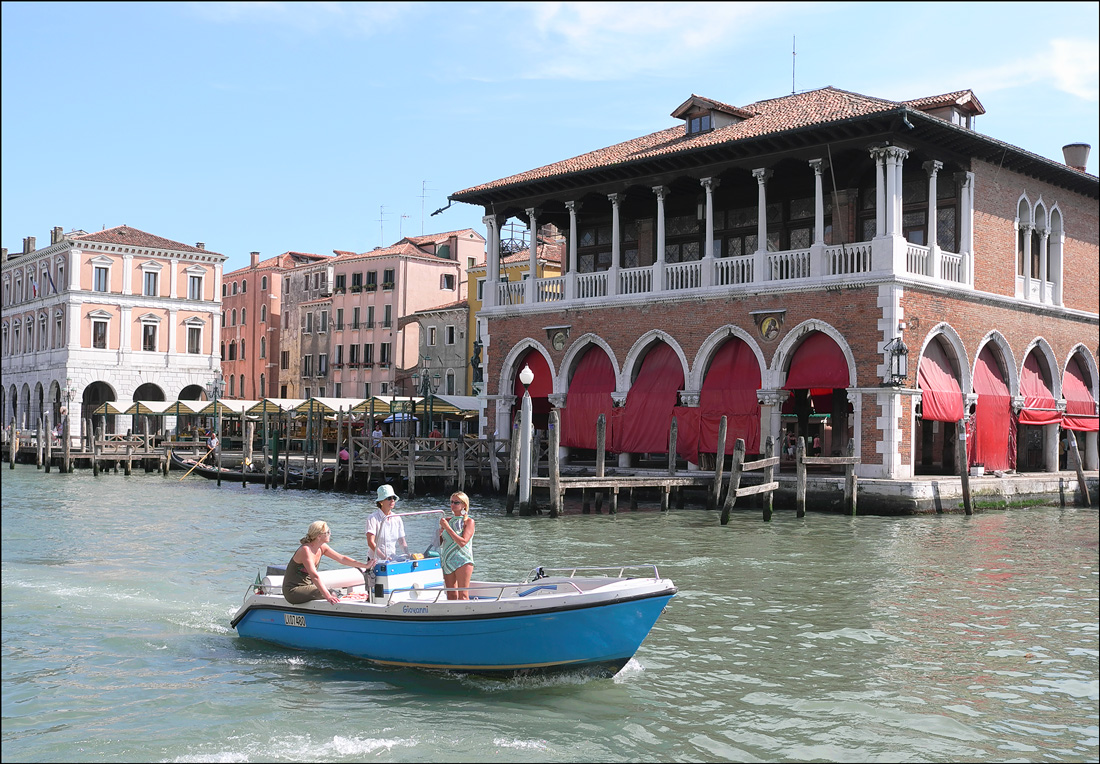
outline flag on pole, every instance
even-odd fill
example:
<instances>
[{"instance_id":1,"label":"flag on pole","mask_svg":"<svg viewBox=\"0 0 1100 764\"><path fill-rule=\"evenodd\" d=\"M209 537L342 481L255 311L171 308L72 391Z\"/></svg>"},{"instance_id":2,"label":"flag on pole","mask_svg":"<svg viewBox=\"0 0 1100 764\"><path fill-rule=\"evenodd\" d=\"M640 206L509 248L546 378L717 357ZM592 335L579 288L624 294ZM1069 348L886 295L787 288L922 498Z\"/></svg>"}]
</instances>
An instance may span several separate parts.
<instances>
[{"instance_id":1,"label":"flag on pole","mask_svg":"<svg viewBox=\"0 0 1100 764\"><path fill-rule=\"evenodd\" d=\"M33 296L36 297L38 296L38 285L36 280L32 280L31 285L32 283Z\"/></svg>"},{"instance_id":2,"label":"flag on pole","mask_svg":"<svg viewBox=\"0 0 1100 764\"><path fill-rule=\"evenodd\" d=\"M50 271L46 271L51 286L54 294L58 294L58 289Z\"/></svg>"}]
</instances>

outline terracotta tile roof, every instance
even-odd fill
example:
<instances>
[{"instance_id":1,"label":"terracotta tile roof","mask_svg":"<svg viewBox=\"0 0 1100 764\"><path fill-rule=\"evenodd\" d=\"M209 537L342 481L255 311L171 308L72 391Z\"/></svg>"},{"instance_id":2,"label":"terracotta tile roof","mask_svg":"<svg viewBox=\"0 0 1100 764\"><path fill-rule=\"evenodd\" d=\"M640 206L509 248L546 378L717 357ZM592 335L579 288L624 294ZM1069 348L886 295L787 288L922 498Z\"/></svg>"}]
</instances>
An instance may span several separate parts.
<instances>
[{"instance_id":1,"label":"terracotta tile roof","mask_svg":"<svg viewBox=\"0 0 1100 764\"><path fill-rule=\"evenodd\" d=\"M219 253L185 244L154 235L128 226L122 225L96 232L84 234L71 237L73 241L84 241L125 246L172 250L179 251L212 255L219 257L225 257Z\"/></svg>"},{"instance_id":2,"label":"terracotta tile roof","mask_svg":"<svg viewBox=\"0 0 1100 764\"><path fill-rule=\"evenodd\" d=\"M898 109L903 103L874 98L830 87L757 102L741 107L728 107L753 115L742 121L695 135L687 135L683 124L572 158L463 190L451 195L453 199L468 194L527 182L666 156L716 145L730 143L812 126L831 123Z\"/></svg>"},{"instance_id":3,"label":"terracotta tile roof","mask_svg":"<svg viewBox=\"0 0 1100 764\"><path fill-rule=\"evenodd\" d=\"M425 243L434 243L438 242L467 233L473 233L482 238L478 232L470 228L466 228L453 231L419 236L408 236L403 238L402 241L407 241L419 245Z\"/></svg>"},{"instance_id":4,"label":"terracotta tile roof","mask_svg":"<svg viewBox=\"0 0 1100 764\"><path fill-rule=\"evenodd\" d=\"M536 253L537 260L548 263L561 264L564 255L565 243L553 243L549 244L540 244ZM525 264L529 262L529 248L526 247L516 252L501 258L501 265L520 264ZM483 269L487 267L486 259L482 256L470 270Z\"/></svg>"},{"instance_id":5,"label":"terracotta tile roof","mask_svg":"<svg viewBox=\"0 0 1100 764\"><path fill-rule=\"evenodd\" d=\"M902 102L904 105L921 110L954 105L967 106L976 114L986 114L985 110L971 90L963 90L936 96L931 96Z\"/></svg>"}]
</instances>

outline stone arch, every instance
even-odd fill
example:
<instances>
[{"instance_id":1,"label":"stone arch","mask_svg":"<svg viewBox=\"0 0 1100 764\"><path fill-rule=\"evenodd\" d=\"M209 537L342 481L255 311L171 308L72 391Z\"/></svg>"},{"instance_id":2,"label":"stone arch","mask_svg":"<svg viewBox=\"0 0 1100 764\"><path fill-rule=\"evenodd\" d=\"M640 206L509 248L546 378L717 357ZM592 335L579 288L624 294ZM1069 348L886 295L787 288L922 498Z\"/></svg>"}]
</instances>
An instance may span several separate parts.
<instances>
[{"instance_id":1,"label":"stone arch","mask_svg":"<svg viewBox=\"0 0 1100 764\"><path fill-rule=\"evenodd\" d=\"M1020 196L1017 203L1017 208L1016 223L1017 227L1029 225L1032 225L1034 221L1032 204L1027 194L1023 192Z\"/></svg>"},{"instance_id":2,"label":"stone arch","mask_svg":"<svg viewBox=\"0 0 1100 764\"><path fill-rule=\"evenodd\" d=\"M572 345L565 355L556 373L554 389L554 394L566 394L577 365L592 346L600 347L606 354L611 362L616 374L616 392L624 392L618 385L621 372L621 368L615 353L611 346L601 337L594 333L587 333L580 336Z\"/></svg>"},{"instance_id":3,"label":"stone arch","mask_svg":"<svg viewBox=\"0 0 1100 764\"><path fill-rule=\"evenodd\" d=\"M1006 375L1005 382L1011 394L1018 394L1019 388L1019 382L1018 365L1015 360L1015 356L1009 343L999 331L994 330L987 333L979 343L975 351L973 362L971 368L971 381L981 351L988 345L993 345L996 349L1002 365L1002 370ZM973 390L972 386L964 389Z\"/></svg>"},{"instance_id":4,"label":"stone arch","mask_svg":"<svg viewBox=\"0 0 1100 764\"><path fill-rule=\"evenodd\" d=\"M1060 397L1062 382L1060 376L1060 368L1052 347L1046 339L1041 336L1032 340L1021 354L1020 366L1017 370L1018 380L1022 374L1023 365L1033 352L1037 353L1045 362L1047 370L1050 375L1051 391L1056 399ZM1018 387L1013 393L1019 395Z\"/></svg>"},{"instance_id":5,"label":"stone arch","mask_svg":"<svg viewBox=\"0 0 1100 764\"><path fill-rule=\"evenodd\" d=\"M19 419L16 426L23 430L28 427L30 422L31 406L32 401L31 394L31 390L28 383L23 383L20 397L23 402L23 406L19 414Z\"/></svg>"},{"instance_id":6,"label":"stone arch","mask_svg":"<svg viewBox=\"0 0 1100 764\"><path fill-rule=\"evenodd\" d=\"M623 366L618 372L617 391L628 391L647 352L658 342L662 342L671 348L680 361L686 385L688 377L689 367L686 356L679 343L668 333L659 329L653 329L640 336L633 344L624 359Z\"/></svg>"},{"instance_id":7,"label":"stone arch","mask_svg":"<svg viewBox=\"0 0 1100 764\"><path fill-rule=\"evenodd\" d=\"M735 337L743 341L752 351L756 358L761 371L762 379L767 367L767 362L759 345L751 333L739 326L729 324L714 330L702 343L692 363L690 375L686 377L686 385L689 390L701 390L707 369L716 352L730 339Z\"/></svg>"},{"instance_id":8,"label":"stone arch","mask_svg":"<svg viewBox=\"0 0 1100 764\"><path fill-rule=\"evenodd\" d=\"M920 357L923 356L929 344L942 338L946 341L940 345L951 356L957 367L957 372L960 376L959 383L961 391L966 391L972 389L972 366L960 336L952 326L944 321L929 329L921 346Z\"/></svg>"},{"instance_id":9,"label":"stone arch","mask_svg":"<svg viewBox=\"0 0 1100 764\"><path fill-rule=\"evenodd\" d=\"M1092 386L1091 391L1094 400L1100 400L1100 369L1094 356L1087 346L1082 343L1078 343L1072 348L1059 368L1059 373L1064 376L1070 360L1076 357L1085 370L1089 374ZM1059 381L1059 395L1063 392Z\"/></svg>"},{"instance_id":10,"label":"stone arch","mask_svg":"<svg viewBox=\"0 0 1100 764\"><path fill-rule=\"evenodd\" d=\"M764 387L782 388L786 381L790 362L796 350L809 335L816 332L826 334L837 344L844 356L848 367L849 379L848 388L857 387L856 364L851 348L843 334L833 326L819 319L809 319L792 328L779 344L768 368L766 377L761 381Z\"/></svg>"}]
</instances>

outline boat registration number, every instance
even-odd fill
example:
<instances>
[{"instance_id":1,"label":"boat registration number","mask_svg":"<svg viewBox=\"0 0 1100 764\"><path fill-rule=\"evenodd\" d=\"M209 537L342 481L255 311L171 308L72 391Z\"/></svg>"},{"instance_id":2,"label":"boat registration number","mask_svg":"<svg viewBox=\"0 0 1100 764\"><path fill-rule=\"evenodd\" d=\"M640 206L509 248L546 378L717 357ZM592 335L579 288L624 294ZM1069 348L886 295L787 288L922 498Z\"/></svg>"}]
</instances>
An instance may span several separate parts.
<instances>
[{"instance_id":1,"label":"boat registration number","mask_svg":"<svg viewBox=\"0 0 1100 764\"><path fill-rule=\"evenodd\" d=\"M306 621L304 615L296 614L284 613L285 625L297 627L306 627Z\"/></svg>"}]
</instances>

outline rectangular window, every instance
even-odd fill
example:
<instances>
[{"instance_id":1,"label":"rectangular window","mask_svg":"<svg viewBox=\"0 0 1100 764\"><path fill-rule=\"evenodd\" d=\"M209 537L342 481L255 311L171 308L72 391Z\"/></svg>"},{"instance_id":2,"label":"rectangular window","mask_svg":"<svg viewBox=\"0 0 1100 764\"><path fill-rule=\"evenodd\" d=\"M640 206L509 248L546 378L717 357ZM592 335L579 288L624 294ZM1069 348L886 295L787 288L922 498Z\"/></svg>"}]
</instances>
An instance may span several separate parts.
<instances>
[{"instance_id":1,"label":"rectangular window","mask_svg":"<svg viewBox=\"0 0 1100 764\"><path fill-rule=\"evenodd\" d=\"M306 322L305 333L312 333L313 331L314 316L312 312L307 312L305 315Z\"/></svg>"},{"instance_id":2,"label":"rectangular window","mask_svg":"<svg viewBox=\"0 0 1100 764\"><path fill-rule=\"evenodd\" d=\"M364 385L364 398L370 399L371 395L371 383L367 381Z\"/></svg>"},{"instance_id":3,"label":"rectangular window","mask_svg":"<svg viewBox=\"0 0 1100 764\"><path fill-rule=\"evenodd\" d=\"M456 279L454 274L443 274L442 277L441 289L451 291L455 290Z\"/></svg>"},{"instance_id":4,"label":"rectangular window","mask_svg":"<svg viewBox=\"0 0 1100 764\"><path fill-rule=\"evenodd\" d=\"M322 310L320 313L319 329L318 330L323 333L328 331L328 315L329 315L327 310Z\"/></svg>"},{"instance_id":5,"label":"rectangular window","mask_svg":"<svg viewBox=\"0 0 1100 764\"><path fill-rule=\"evenodd\" d=\"M392 326L392 305L384 305L384 312L383 327L387 328Z\"/></svg>"},{"instance_id":6,"label":"rectangular window","mask_svg":"<svg viewBox=\"0 0 1100 764\"><path fill-rule=\"evenodd\" d=\"M476 293L478 301L483 301L484 297L485 279L478 279L477 282Z\"/></svg>"},{"instance_id":7,"label":"rectangular window","mask_svg":"<svg viewBox=\"0 0 1100 764\"><path fill-rule=\"evenodd\" d=\"M313 368L313 359L312 355L304 355L302 361L302 377L311 377Z\"/></svg>"},{"instance_id":8,"label":"rectangular window","mask_svg":"<svg viewBox=\"0 0 1100 764\"><path fill-rule=\"evenodd\" d=\"M346 274L336 274L335 277L335 292L341 292L345 291L346 285Z\"/></svg>"},{"instance_id":9,"label":"rectangular window","mask_svg":"<svg viewBox=\"0 0 1100 764\"><path fill-rule=\"evenodd\" d=\"M144 351L156 352L157 348L157 326L153 324L143 324L142 330L143 334L142 346Z\"/></svg>"},{"instance_id":10,"label":"rectangular window","mask_svg":"<svg viewBox=\"0 0 1100 764\"><path fill-rule=\"evenodd\" d=\"M395 269L385 269L383 273L383 289L392 290L395 285Z\"/></svg>"},{"instance_id":11,"label":"rectangular window","mask_svg":"<svg viewBox=\"0 0 1100 764\"><path fill-rule=\"evenodd\" d=\"M351 285L353 290L357 291L361 290L362 284L363 274L358 272L352 274L352 280Z\"/></svg>"},{"instance_id":12,"label":"rectangular window","mask_svg":"<svg viewBox=\"0 0 1100 764\"><path fill-rule=\"evenodd\" d=\"M433 326L428 328L428 340L427 344L430 346L435 346L437 338L437 328Z\"/></svg>"},{"instance_id":13,"label":"rectangular window","mask_svg":"<svg viewBox=\"0 0 1100 764\"><path fill-rule=\"evenodd\" d=\"M366 283L367 291L375 291L377 288L377 271L370 271L366 273L367 278Z\"/></svg>"},{"instance_id":14,"label":"rectangular window","mask_svg":"<svg viewBox=\"0 0 1100 764\"><path fill-rule=\"evenodd\" d=\"M374 328L375 322L375 306L368 306L367 311L367 319L366 328Z\"/></svg>"},{"instance_id":15,"label":"rectangular window","mask_svg":"<svg viewBox=\"0 0 1100 764\"><path fill-rule=\"evenodd\" d=\"M343 316L344 312L342 308L338 308L336 311L336 323L335 330L341 330L344 328L343 323L344 323Z\"/></svg>"},{"instance_id":16,"label":"rectangular window","mask_svg":"<svg viewBox=\"0 0 1100 764\"><path fill-rule=\"evenodd\" d=\"M356 329L360 328L360 307L356 306L357 307L353 307L352 329Z\"/></svg>"},{"instance_id":17,"label":"rectangular window","mask_svg":"<svg viewBox=\"0 0 1100 764\"><path fill-rule=\"evenodd\" d=\"M203 300L203 293L202 284L203 280L201 276L193 275L189 277L188 286L188 298L192 300Z\"/></svg>"},{"instance_id":18,"label":"rectangular window","mask_svg":"<svg viewBox=\"0 0 1100 764\"><path fill-rule=\"evenodd\" d=\"M319 376L326 376L328 371L328 358L327 354L319 354L318 359L318 372Z\"/></svg>"},{"instance_id":19,"label":"rectangular window","mask_svg":"<svg viewBox=\"0 0 1100 764\"><path fill-rule=\"evenodd\" d=\"M281 351L280 356L280 369L285 370L289 369L290 351Z\"/></svg>"},{"instance_id":20,"label":"rectangular window","mask_svg":"<svg viewBox=\"0 0 1100 764\"><path fill-rule=\"evenodd\" d=\"M373 365L374 361L374 344L368 343L363 345L364 363Z\"/></svg>"},{"instance_id":21,"label":"rectangular window","mask_svg":"<svg viewBox=\"0 0 1100 764\"><path fill-rule=\"evenodd\" d=\"M386 365L390 363L390 343L380 343L379 358L379 364Z\"/></svg>"},{"instance_id":22,"label":"rectangular window","mask_svg":"<svg viewBox=\"0 0 1100 764\"><path fill-rule=\"evenodd\" d=\"M334 396L338 398L342 397L342 383L335 383Z\"/></svg>"},{"instance_id":23,"label":"rectangular window","mask_svg":"<svg viewBox=\"0 0 1100 764\"><path fill-rule=\"evenodd\" d=\"M146 296L158 297L158 274L155 272L150 272L148 271L144 273L144 290L143 294Z\"/></svg>"},{"instance_id":24,"label":"rectangular window","mask_svg":"<svg viewBox=\"0 0 1100 764\"><path fill-rule=\"evenodd\" d=\"M456 336L455 328L453 325L445 326L445 345L454 345Z\"/></svg>"},{"instance_id":25,"label":"rectangular window","mask_svg":"<svg viewBox=\"0 0 1100 764\"><path fill-rule=\"evenodd\" d=\"M94 284L93 289L97 292L109 292L109 273L108 268L100 266L94 267Z\"/></svg>"},{"instance_id":26,"label":"rectangular window","mask_svg":"<svg viewBox=\"0 0 1100 764\"><path fill-rule=\"evenodd\" d=\"M201 353L201 328L197 327L188 327L188 342L187 346L189 354L197 354Z\"/></svg>"},{"instance_id":27,"label":"rectangular window","mask_svg":"<svg viewBox=\"0 0 1100 764\"><path fill-rule=\"evenodd\" d=\"M107 349L107 327L108 325L106 321L93 321L93 347L99 349ZM18 338L18 333L15 337Z\"/></svg>"},{"instance_id":28,"label":"rectangular window","mask_svg":"<svg viewBox=\"0 0 1100 764\"><path fill-rule=\"evenodd\" d=\"M358 344L349 345L349 364L353 366L357 366L359 362L359 348Z\"/></svg>"},{"instance_id":29,"label":"rectangular window","mask_svg":"<svg viewBox=\"0 0 1100 764\"><path fill-rule=\"evenodd\" d=\"M342 366L343 360L343 345L335 345L335 351L334 364L338 367Z\"/></svg>"}]
</instances>

